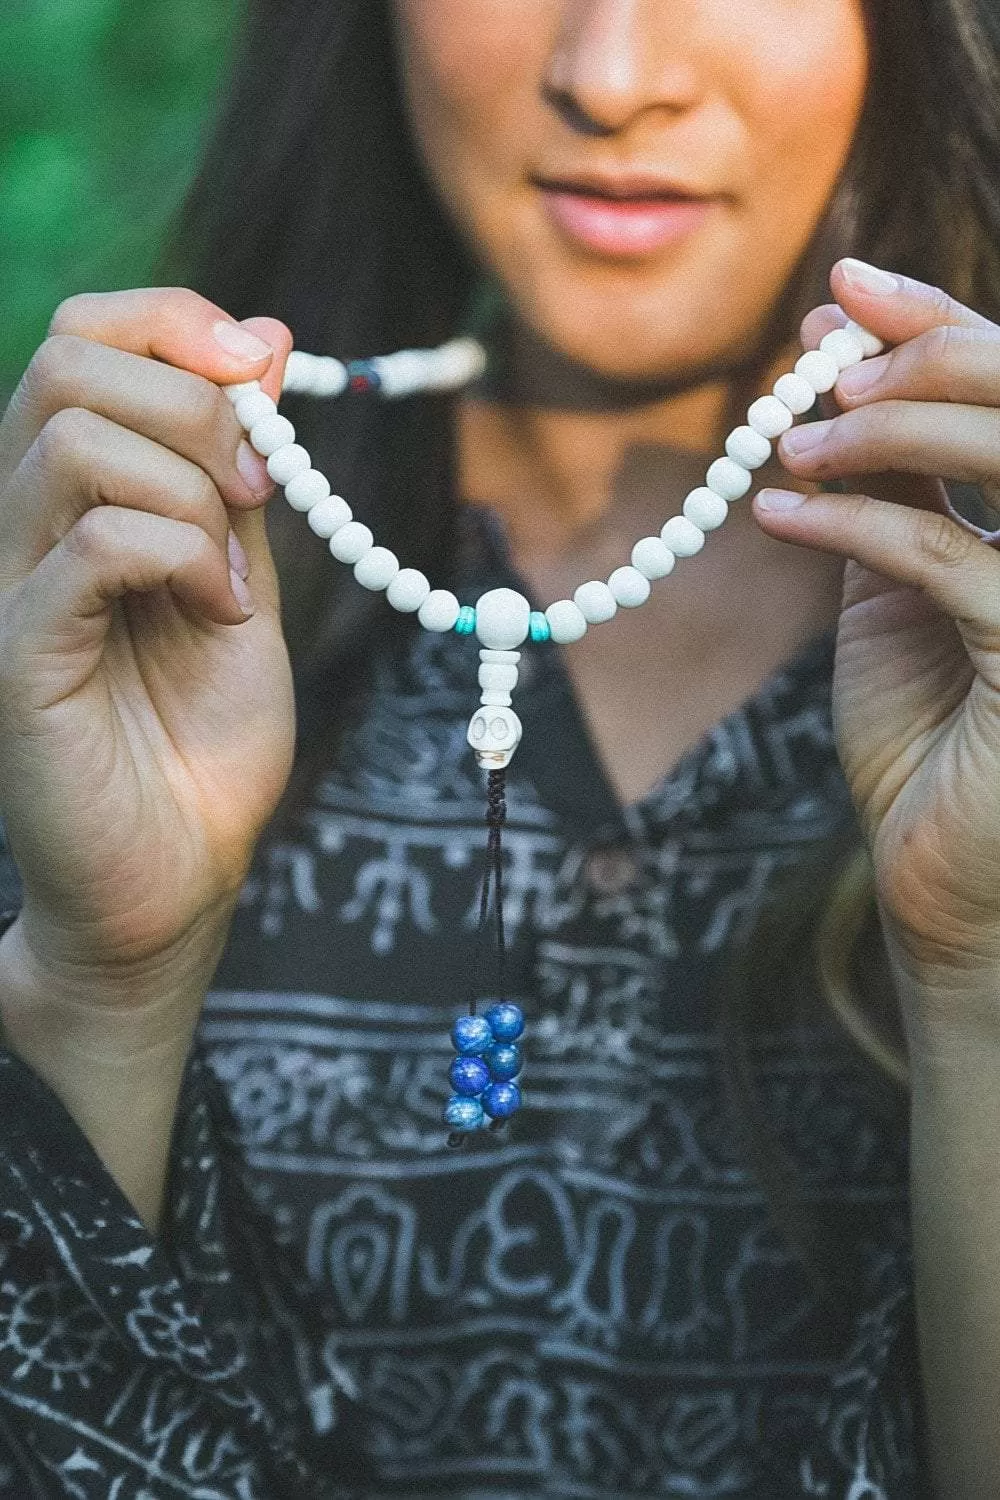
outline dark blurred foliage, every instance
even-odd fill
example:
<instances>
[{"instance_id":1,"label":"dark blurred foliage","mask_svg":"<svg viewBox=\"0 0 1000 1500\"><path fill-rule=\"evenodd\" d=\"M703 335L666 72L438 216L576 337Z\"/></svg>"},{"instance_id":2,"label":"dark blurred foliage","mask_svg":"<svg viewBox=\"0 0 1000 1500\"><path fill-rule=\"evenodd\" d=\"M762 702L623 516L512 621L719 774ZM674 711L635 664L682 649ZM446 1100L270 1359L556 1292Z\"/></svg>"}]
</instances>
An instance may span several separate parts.
<instances>
[{"instance_id":1,"label":"dark blurred foliage","mask_svg":"<svg viewBox=\"0 0 1000 1500\"><path fill-rule=\"evenodd\" d=\"M242 7L241 0L0 0L0 392L10 389L43 335L52 312L61 299L74 291L146 284L167 222L194 172L206 124Z\"/></svg>"}]
</instances>

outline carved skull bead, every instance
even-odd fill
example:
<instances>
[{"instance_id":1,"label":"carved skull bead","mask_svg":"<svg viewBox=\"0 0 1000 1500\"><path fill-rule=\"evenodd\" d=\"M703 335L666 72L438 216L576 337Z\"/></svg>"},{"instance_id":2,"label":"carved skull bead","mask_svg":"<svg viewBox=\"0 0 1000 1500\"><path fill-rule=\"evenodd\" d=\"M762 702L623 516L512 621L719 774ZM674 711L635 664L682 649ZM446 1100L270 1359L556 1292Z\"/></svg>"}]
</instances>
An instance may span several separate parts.
<instances>
[{"instance_id":1,"label":"carved skull bead","mask_svg":"<svg viewBox=\"0 0 1000 1500\"><path fill-rule=\"evenodd\" d=\"M474 715L470 723L467 735L468 742L475 752L478 763L482 768L493 770L508 766L522 736L522 726L517 714L507 707L487 706L479 709Z\"/></svg>"}]
</instances>

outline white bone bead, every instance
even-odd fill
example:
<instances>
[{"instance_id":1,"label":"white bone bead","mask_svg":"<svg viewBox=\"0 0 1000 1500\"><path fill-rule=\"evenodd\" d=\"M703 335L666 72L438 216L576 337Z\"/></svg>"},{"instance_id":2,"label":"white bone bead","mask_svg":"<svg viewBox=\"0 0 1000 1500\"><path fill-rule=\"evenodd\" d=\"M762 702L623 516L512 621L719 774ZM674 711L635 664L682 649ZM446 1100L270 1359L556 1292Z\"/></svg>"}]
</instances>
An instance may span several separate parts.
<instances>
[{"instance_id":1,"label":"white bone bead","mask_svg":"<svg viewBox=\"0 0 1000 1500\"><path fill-rule=\"evenodd\" d=\"M632 565L649 579L654 580L667 576L675 566L675 556L658 535L640 539L634 546L631 555Z\"/></svg>"},{"instance_id":2,"label":"white bone bead","mask_svg":"<svg viewBox=\"0 0 1000 1500\"><path fill-rule=\"evenodd\" d=\"M602 581L590 580L579 586L574 593L574 601L589 624L597 624L610 620L616 614L618 606L615 598L607 584Z\"/></svg>"},{"instance_id":3,"label":"white bone bead","mask_svg":"<svg viewBox=\"0 0 1000 1500\"><path fill-rule=\"evenodd\" d=\"M682 506L683 515L704 533L720 526L727 518L729 509L727 502L717 491L706 487L698 487L689 493Z\"/></svg>"},{"instance_id":4,"label":"white bone bead","mask_svg":"<svg viewBox=\"0 0 1000 1500\"><path fill-rule=\"evenodd\" d=\"M283 379L283 392L308 394L320 398L337 395L346 388L348 381L346 366L334 357L313 355L302 351L293 350L288 356Z\"/></svg>"},{"instance_id":5,"label":"white bone bead","mask_svg":"<svg viewBox=\"0 0 1000 1500\"><path fill-rule=\"evenodd\" d=\"M399 571L399 563L395 553L384 547L372 546L354 566L354 575L358 583L369 590L376 591L385 589Z\"/></svg>"},{"instance_id":6,"label":"white bone bead","mask_svg":"<svg viewBox=\"0 0 1000 1500\"><path fill-rule=\"evenodd\" d=\"M271 478L279 485L285 486L298 475L309 471L311 467L311 459L306 449L299 444L290 443L272 453L267 460L267 469Z\"/></svg>"},{"instance_id":7,"label":"white bone bead","mask_svg":"<svg viewBox=\"0 0 1000 1500\"><path fill-rule=\"evenodd\" d=\"M512 702L510 692L483 689L480 700L481 705L488 707L510 707Z\"/></svg>"},{"instance_id":8,"label":"white bone bead","mask_svg":"<svg viewBox=\"0 0 1000 1500\"><path fill-rule=\"evenodd\" d=\"M857 336L860 340L865 358L876 356L884 351L885 346L882 340L868 330L864 328L853 320L847 320L846 328Z\"/></svg>"},{"instance_id":9,"label":"white bone bead","mask_svg":"<svg viewBox=\"0 0 1000 1500\"><path fill-rule=\"evenodd\" d=\"M805 414L816 402L816 393L811 384L801 376L791 373L787 373L778 378L773 388L773 394L780 400L797 416Z\"/></svg>"},{"instance_id":10,"label":"white bone bead","mask_svg":"<svg viewBox=\"0 0 1000 1500\"><path fill-rule=\"evenodd\" d=\"M504 693L509 695L517 685L518 677L518 666L486 661L479 666L478 677L480 688L484 691Z\"/></svg>"},{"instance_id":11,"label":"white bone bead","mask_svg":"<svg viewBox=\"0 0 1000 1500\"><path fill-rule=\"evenodd\" d=\"M557 644L569 644L581 638L588 629L587 619L574 601L566 599L553 602L544 612L549 625L552 640Z\"/></svg>"},{"instance_id":12,"label":"white bone bead","mask_svg":"<svg viewBox=\"0 0 1000 1500\"><path fill-rule=\"evenodd\" d=\"M494 663L517 666L520 662L522 653L516 650L497 650L489 648L482 648L479 653L481 661L485 663Z\"/></svg>"},{"instance_id":13,"label":"white bone bead","mask_svg":"<svg viewBox=\"0 0 1000 1500\"><path fill-rule=\"evenodd\" d=\"M234 405L244 396L260 390L259 381L249 381L228 385L223 387L224 392Z\"/></svg>"},{"instance_id":14,"label":"white bone bead","mask_svg":"<svg viewBox=\"0 0 1000 1500\"><path fill-rule=\"evenodd\" d=\"M706 486L726 501L734 501L744 496L749 490L752 484L752 475L746 468L728 456L718 458L710 465L706 475Z\"/></svg>"},{"instance_id":15,"label":"white bone bead","mask_svg":"<svg viewBox=\"0 0 1000 1500\"><path fill-rule=\"evenodd\" d=\"M332 536L329 541L329 547L332 555L345 564L355 566L374 545L374 538L370 529L362 523L352 520L341 526Z\"/></svg>"},{"instance_id":16,"label":"white bone bead","mask_svg":"<svg viewBox=\"0 0 1000 1500\"><path fill-rule=\"evenodd\" d=\"M767 462L771 455L771 444L766 438L749 426L739 426L730 433L725 444L727 455L746 469L753 470Z\"/></svg>"},{"instance_id":17,"label":"white bone bead","mask_svg":"<svg viewBox=\"0 0 1000 1500\"><path fill-rule=\"evenodd\" d=\"M419 608L418 613L418 620L425 629L435 632L446 632L452 629L460 613L460 605L456 596L450 590L436 589L430 592Z\"/></svg>"},{"instance_id":18,"label":"white bone bead","mask_svg":"<svg viewBox=\"0 0 1000 1500\"><path fill-rule=\"evenodd\" d=\"M277 404L258 387L241 396L234 402L234 411L238 421L246 429L252 428L256 422L267 416L277 414Z\"/></svg>"},{"instance_id":19,"label":"white bone bead","mask_svg":"<svg viewBox=\"0 0 1000 1500\"><path fill-rule=\"evenodd\" d=\"M842 370L859 363L864 357L864 350L861 338L846 327L832 330L820 340L820 351L829 354L837 361L838 367Z\"/></svg>"},{"instance_id":20,"label":"white bone bead","mask_svg":"<svg viewBox=\"0 0 1000 1500\"><path fill-rule=\"evenodd\" d=\"M425 575L419 570L412 568L401 568L389 583L387 590L387 599L390 606L401 612L411 613L417 611L429 596L431 586Z\"/></svg>"},{"instance_id":21,"label":"white bone bead","mask_svg":"<svg viewBox=\"0 0 1000 1500\"><path fill-rule=\"evenodd\" d=\"M832 390L839 374L839 366L833 356L818 349L805 352L797 361L793 371L808 382L818 395Z\"/></svg>"},{"instance_id":22,"label":"white bone bead","mask_svg":"<svg viewBox=\"0 0 1000 1500\"><path fill-rule=\"evenodd\" d=\"M307 516L307 522L314 533L321 537L328 539L354 518L350 505L341 497L332 494L322 498L310 507Z\"/></svg>"},{"instance_id":23,"label":"white bone bead","mask_svg":"<svg viewBox=\"0 0 1000 1500\"><path fill-rule=\"evenodd\" d=\"M530 602L517 591L506 588L498 588L483 594L476 602L476 636L484 647L501 650L513 650L525 640L529 632Z\"/></svg>"},{"instance_id":24,"label":"white bone bead","mask_svg":"<svg viewBox=\"0 0 1000 1500\"><path fill-rule=\"evenodd\" d=\"M747 417L748 425L762 436L771 439L778 437L793 425L793 416L788 407L778 398L772 395L765 395L752 403L748 410Z\"/></svg>"},{"instance_id":25,"label":"white bone bead","mask_svg":"<svg viewBox=\"0 0 1000 1500\"><path fill-rule=\"evenodd\" d=\"M703 548L705 537L704 532L689 519L682 514L670 518L661 529L661 539L670 550L678 557L693 556Z\"/></svg>"},{"instance_id":26,"label":"white bone bead","mask_svg":"<svg viewBox=\"0 0 1000 1500\"><path fill-rule=\"evenodd\" d=\"M277 414L271 414L261 418L254 423L249 432L250 443L257 452L266 458L279 449L294 442L295 432L293 425L287 418Z\"/></svg>"},{"instance_id":27,"label":"white bone bead","mask_svg":"<svg viewBox=\"0 0 1000 1500\"><path fill-rule=\"evenodd\" d=\"M285 486L285 498L293 509L302 512L308 511L321 501L329 497L331 488L329 481L320 471L311 468L297 475Z\"/></svg>"},{"instance_id":28,"label":"white bone bead","mask_svg":"<svg viewBox=\"0 0 1000 1500\"><path fill-rule=\"evenodd\" d=\"M639 570L633 566L625 565L614 570L607 580L608 586L617 604L622 607L633 608L640 606L649 598L651 590L650 580Z\"/></svg>"}]
</instances>

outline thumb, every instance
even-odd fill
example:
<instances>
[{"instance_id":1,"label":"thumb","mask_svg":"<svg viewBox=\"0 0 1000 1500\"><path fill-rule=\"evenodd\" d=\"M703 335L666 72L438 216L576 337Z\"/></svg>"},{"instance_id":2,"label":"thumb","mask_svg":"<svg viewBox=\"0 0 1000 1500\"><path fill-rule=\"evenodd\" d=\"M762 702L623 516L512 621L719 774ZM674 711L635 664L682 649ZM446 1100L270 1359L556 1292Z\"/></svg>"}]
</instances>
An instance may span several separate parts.
<instances>
[{"instance_id":1,"label":"thumb","mask_svg":"<svg viewBox=\"0 0 1000 1500\"><path fill-rule=\"evenodd\" d=\"M260 380L261 389L276 401L279 399L286 363L294 341L291 331L279 320L267 317L253 317L242 320L242 326L264 340L274 351L274 356L264 375Z\"/></svg>"}]
</instances>

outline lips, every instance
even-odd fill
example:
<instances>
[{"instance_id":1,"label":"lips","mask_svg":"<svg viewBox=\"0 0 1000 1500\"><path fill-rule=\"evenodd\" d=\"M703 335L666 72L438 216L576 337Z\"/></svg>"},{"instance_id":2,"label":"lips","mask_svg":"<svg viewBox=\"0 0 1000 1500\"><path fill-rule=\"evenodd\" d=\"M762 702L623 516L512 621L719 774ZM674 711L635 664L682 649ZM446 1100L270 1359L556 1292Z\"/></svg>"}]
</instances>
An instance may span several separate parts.
<instances>
[{"instance_id":1,"label":"lips","mask_svg":"<svg viewBox=\"0 0 1000 1500\"><path fill-rule=\"evenodd\" d=\"M703 223L717 199L644 175L608 177L535 178L547 216L561 234L579 248L616 260L650 256L685 238Z\"/></svg>"}]
</instances>

